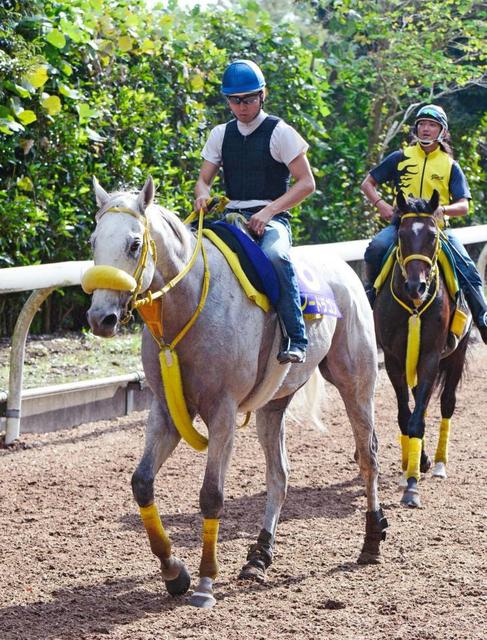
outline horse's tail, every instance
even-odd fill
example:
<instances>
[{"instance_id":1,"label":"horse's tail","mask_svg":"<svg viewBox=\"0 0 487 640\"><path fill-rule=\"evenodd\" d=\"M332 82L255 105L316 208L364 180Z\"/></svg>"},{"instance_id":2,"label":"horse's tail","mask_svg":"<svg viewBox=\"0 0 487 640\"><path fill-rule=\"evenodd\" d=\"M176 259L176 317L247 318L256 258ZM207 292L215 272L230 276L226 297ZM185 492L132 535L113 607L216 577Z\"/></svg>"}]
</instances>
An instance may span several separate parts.
<instances>
[{"instance_id":1,"label":"horse's tail","mask_svg":"<svg viewBox=\"0 0 487 640\"><path fill-rule=\"evenodd\" d=\"M307 424L322 434L329 432L322 419L325 398L326 396L324 379L316 368L306 384L301 387L296 393L293 398L286 414L288 418L301 425Z\"/></svg>"}]
</instances>

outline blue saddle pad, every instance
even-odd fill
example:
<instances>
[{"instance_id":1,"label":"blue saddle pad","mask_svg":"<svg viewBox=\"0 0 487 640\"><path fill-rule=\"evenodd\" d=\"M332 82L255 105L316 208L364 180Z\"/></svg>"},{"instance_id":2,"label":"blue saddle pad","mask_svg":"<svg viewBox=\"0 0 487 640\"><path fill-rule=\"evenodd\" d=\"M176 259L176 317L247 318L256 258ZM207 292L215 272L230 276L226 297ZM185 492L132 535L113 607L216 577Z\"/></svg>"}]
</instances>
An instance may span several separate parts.
<instances>
[{"instance_id":1,"label":"blue saddle pad","mask_svg":"<svg viewBox=\"0 0 487 640\"><path fill-rule=\"evenodd\" d=\"M301 307L304 315L325 315L340 318L343 317L336 303L332 289L325 279L324 274L317 270L311 261L308 261L304 256L300 255L299 257L293 257L293 264L297 275L299 288L301 299Z\"/></svg>"},{"instance_id":2,"label":"blue saddle pad","mask_svg":"<svg viewBox=\"0 0 487 640\"><path fill-rule=\"evenodd\" d=\"M301 257L292 260L296 271L301 299L301 307L304 315L326 315L341 318L341 314L336 304L332 290L321 274L317 272L313 264ZM260 278L263 291L268 297L271 303L275 306L280 297L280 290L279 281L274 266L257 243L252 240L249 236L234 225L221 221L211 223L210 228L223 227L237 240L246 257L252 264Z\"/></svg>"},{"instance_id":3,"label":"blue saddle pad","mask_svg":"<svg viewBox=\"0 0 487 640\"><path fill-rule=\"evenodd\" d=\"M212 222L210 228L215 229L215 228L222 227L228 231L238 242L243 252L255 269L261 282L263 291L267 296L272 304L276 305L280 296L280 290L278 278L274 267L270 261L257 243L252 240L249 236L233 224L229 224L223 221Z\"/></svg>"}]
</instances>

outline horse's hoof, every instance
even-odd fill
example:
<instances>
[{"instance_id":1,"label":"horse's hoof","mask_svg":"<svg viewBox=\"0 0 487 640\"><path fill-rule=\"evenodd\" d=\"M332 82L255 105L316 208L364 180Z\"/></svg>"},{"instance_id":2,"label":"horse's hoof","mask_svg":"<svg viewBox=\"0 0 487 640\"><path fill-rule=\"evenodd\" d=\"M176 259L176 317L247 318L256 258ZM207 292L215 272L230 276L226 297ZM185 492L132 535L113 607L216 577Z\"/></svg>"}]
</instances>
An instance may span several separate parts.
<instances>
[{"instance_id":1,"label":"horse's hoof","mask_svg":"<svg viewBox=\"0 0 487 640\"><path fill-rule=\"evenodd\" d=\"M447 477L446 466L444 462L437 462L434 466L432 472L432 476L434 477L446 479Z\"/></svg>"},{"instance_id":2,"label":"horse's hoof","mask_svg":"<svg viewBox=\"0 0 487 640\"><path fill-rule=\"evenodd\" d=\"M212 608L216 604L216 600L212 593L212 586L213 582L211 578L207 577L201 578L197 588L191 596L190 601L190 605L195 607L202 608Z\"/></svg>"},{"instance_id":3,"label":"horse's hoof","mask_svg":"<svg viewBox=\"0 0 487 640\"><path fill-rule=\"evenodd\" d=\"M212 608L216 604L216 600L212 594L201 592L194 592L191 596L190 601L190 605L199 608Z\"/></svg>"},{"instance_id":4,"label":"horse's hoof","mask_svg":"<svg viewBox=\"0 0 487 640\"><path fill-rule=\"evenodd\" d=\"M168 592L171 596L177 596L185 594L188 590L190 586L191 579L189 573L183 564L180 573L178 577L172 580L165 581L165 585Z\"/></svg>"},{"instance_id":5,"label":"horse's hoof","mask_svg":"<svg viewBox=\"0 0 487 640\"><path fill-rule=\"evenodd\" d=\"M422 459L420 465L420 472L422 473L426 473L431 467L432 463L430 458L425 453L424 458L422 455Z\"/></svg>"},{"instance_id":6,"label":"horse's hoof","mask_svg":"<svg viewBox=\"0 0 487 640\"><path fill-rule=\"evenodd\" d=\"M264 583L266 578L265 570L261 568L249 563L242 568L239 574L238 579L243 580L252 580L260 583Z\"/></svg>"},{"instance_id":7,"label":"horse's hoof","mask_svg":"<svg viewBox=\"0 0 487 640\"><path fill-rule=\"evenodd\" d=\"M401 499L400 503L404 506L415 508L420 508L421 504L418 490L407 489L404 493Z\"/></svg>"},{"instance_id":8,"label":"horse's hoof","mask_svg":"<svg viewBox=\"0 0 487 640\"><path fill-rule=\"evenodd\" d=\"M366 551L362 551L359 556L357 563L361 565L374 564L382 564L382 559L379 553L373 553Z\"/></svg>"}]
</instances>

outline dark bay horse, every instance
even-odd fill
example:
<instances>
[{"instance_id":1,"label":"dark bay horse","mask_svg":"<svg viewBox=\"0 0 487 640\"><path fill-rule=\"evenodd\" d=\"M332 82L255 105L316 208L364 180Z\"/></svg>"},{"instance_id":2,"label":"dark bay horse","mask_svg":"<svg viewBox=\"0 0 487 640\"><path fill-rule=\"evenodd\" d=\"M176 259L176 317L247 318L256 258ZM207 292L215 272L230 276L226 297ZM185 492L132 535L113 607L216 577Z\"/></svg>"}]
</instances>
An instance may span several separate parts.
<instances>
[{"instance_id":1,"label":"dark bay horse","mask_svg":"<svg viewBox=\"0 0 487 640\"><path fill-rule=\"evenodd\" d=\"M441 245L442 224L438 194L435 190L431 200L411 199L406 201L402 193L398 193L394 223L398 225L398 244L395 263L379 292L374 307L374 315L377 339L384 352L385 366L397 397L399 426L401 433L402 463L406 484L401 503L413 507L421 506L418 487L421 472L426 472L432 466L424 448L425 414L435 387L441 388L441 423L433 476L446 478L446 469L450 421L456 405L456 390L462 375L471 323L468 313L455 312L456 306L449 293L438 262ZM462 325L457 337L450 331L452 318L457 313ZM413 411L409 405L409 388L413 395Z\"/></svg>"},{"instance_id":2,"label":"dark bay horse","mask_svg":"<svg viewBox=\"0 0 487 640\"><path fill-rule=\"evenodd\" d=\"M219 572L216 554L219 524L224 504L224 483L234 443L237 413L256 410L256 431L266 457L267 500L262 530L251 547L240 577L262 581L272 560L277 525L287 489L289 467L286 453L284 414L294 394L316 370L337 387L344 402L352 427L367 498L365 541L358 563L378 563L386 524L378 499L377 441L374 426L374 394L377 372L377 358L373 320L361 282L347 263L324 252L302 247L317 270L325 275L342 315L340 319L326 315L319 320L306 320L309 345L305 364L280 365L276 358L281 333L273 310L266 313L248 299L219 248L201 235L202 217L196 234L174 214L153 203L154 185L150 177L140 193L126 192L107 193L95 180L95 191L99 209L92 243L95 265L83 278L83 288L94 295L87 317L94 334L105 337L114 336L130 309L141 302L146 323L142 341L142 357L145 374L154 396L147 425L145 450L132 478L133 492L154 554L160 560L163 579L170 595L184 594L190 586L190 576L183 562L175 556L154 501L154 482L157 473L179 443L184 430L192 432L192 419L198 414L207 426L208 438L196 436L196 445L207 446L207 466L200 494L203 542L198 584L190 602L199 607L214 606L213 582ZM153 303L157 295L161 305Z\"/></svg>"}]
</instances>

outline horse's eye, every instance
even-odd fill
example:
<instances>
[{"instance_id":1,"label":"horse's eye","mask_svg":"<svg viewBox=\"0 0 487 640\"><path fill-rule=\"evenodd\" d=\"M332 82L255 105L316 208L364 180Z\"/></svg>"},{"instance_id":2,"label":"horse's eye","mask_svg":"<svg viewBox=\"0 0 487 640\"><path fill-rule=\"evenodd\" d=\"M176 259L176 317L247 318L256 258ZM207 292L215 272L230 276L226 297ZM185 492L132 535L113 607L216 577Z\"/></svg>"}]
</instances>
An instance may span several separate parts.
<instances>
[{"instance_id":1,"label":"horse's eye","mask_svg":"<svg viewBox=\"0 0 487 640\"><path fill-rule=\"evenodd\" d=\"M141 244L141 240L140 239L136 239L132 241L132 242L129 249L130 253L135 255L138 251L140 248Z\"/></svg>"}]
</instances>

